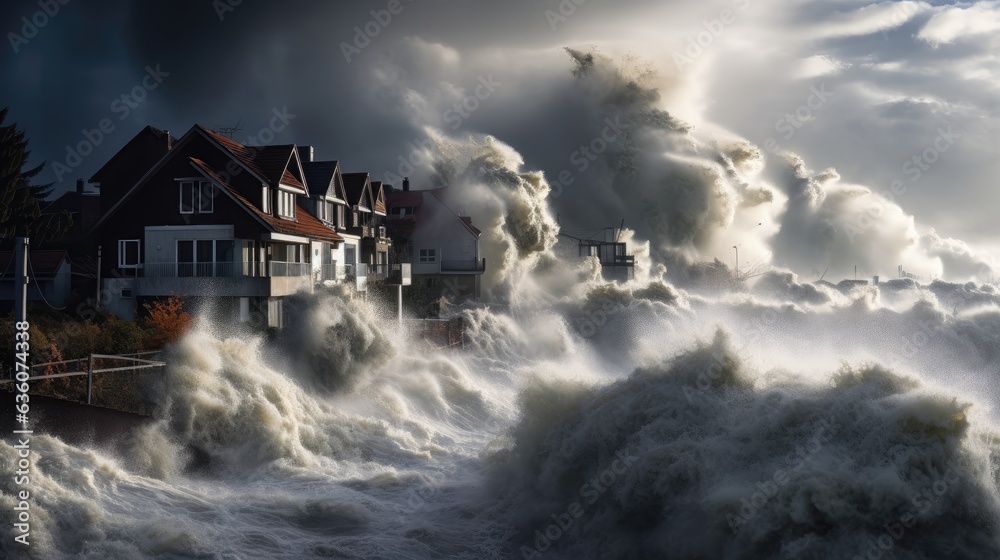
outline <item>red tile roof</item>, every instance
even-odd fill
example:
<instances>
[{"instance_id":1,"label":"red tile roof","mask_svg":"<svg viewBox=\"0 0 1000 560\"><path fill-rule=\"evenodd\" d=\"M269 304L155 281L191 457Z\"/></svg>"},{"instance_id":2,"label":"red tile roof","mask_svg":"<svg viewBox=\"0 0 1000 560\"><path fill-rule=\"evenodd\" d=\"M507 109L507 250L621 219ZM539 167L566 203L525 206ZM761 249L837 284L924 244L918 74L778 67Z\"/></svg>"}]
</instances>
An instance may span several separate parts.
<instances>
[{"instance_id":1,"label":"red tile roof","mask_svg":"<svg viewBox=\"0 0 1000 560\"><path fill-rule=\"evenodd\" d=\"M296 216L294 220L280 218L266 213L244 197L235 189L222 180L221 176L209 166L199 159L191 157L190 161L198 169L218 184L223 186L245 209L267 225L271 232L301 236L333 242L343 241L342 237L310 214L299 205L296 211Z\"/></svg>"},{"instance_id":2,"label":"red tile roof","mask_svg":"<svg viewBox=\"0 0 1000 560\"><path fill-rule=\"evenodd\" d=\"M286 185L296 187L305 190L305 186L297 179L286 169L283 174L282 178L280 182Z\"/></svg>"},{"instance_id":3,"label":"red tile roof","mask_svg":"<svg viewBox=\"0 0 1000 560\"><path fill-rule=\"evenodd\" d=\"M225 136L199 125L195 125L227 150L241 162L266 181L273 187L277 187L280 182L295 187L306 189L301 181L295 178L288 170L294 148L292 144L264 146L246 146Z\"/></svg>"}]
</instances>

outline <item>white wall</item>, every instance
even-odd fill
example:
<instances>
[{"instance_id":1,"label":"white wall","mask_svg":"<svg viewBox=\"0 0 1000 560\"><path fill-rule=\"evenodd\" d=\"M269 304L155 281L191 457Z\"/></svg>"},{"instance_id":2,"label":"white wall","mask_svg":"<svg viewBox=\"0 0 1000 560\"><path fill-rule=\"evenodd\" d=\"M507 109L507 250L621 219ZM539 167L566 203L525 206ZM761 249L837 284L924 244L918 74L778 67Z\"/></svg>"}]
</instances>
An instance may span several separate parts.
<instances>
[{"instance_id":1,"label":"white wall","mask_svg":"<svg viewBox=\"0 0 1000 560\"><path fill-rule=\"evenodd\" d=\"M428 191L423 194L423 202L420 209L420 225L409 238L412 251L412 274L436 274L440 272L440 264L441 260L472 261L479 258L478 239L461 221L459 217ZM419 263L419 249L436 249L438 258L435 263Z\"/></svg>"},{"instance_id":2,"label":"white wall","mask_svg":"<svg viewBox=\"0 0 1000 560\"><path fill-rule=\"evenodd\" d=\"M170 263L177 262L177 240L186 239L234 239L234 229L232 225L221 225L217 226L150 226L145 228L145 236L144 251L141 257L142 263Z\"/></svg>"}]
</instances>

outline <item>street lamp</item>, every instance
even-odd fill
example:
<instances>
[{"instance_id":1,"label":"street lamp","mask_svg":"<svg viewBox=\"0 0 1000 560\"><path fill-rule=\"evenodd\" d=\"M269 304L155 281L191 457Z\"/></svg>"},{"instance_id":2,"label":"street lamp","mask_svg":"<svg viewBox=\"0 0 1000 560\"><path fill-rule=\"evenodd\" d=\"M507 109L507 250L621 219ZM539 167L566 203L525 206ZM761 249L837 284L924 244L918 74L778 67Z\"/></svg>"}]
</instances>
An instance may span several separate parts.
<instances>
[{"instance_id":1,"label":"street lamp","mask_svg":"<svg viewBox=\"0 0 1000 560\"><path fill-rule=\"evenodd\" d=\"M740 278L740 269L738 255L738 245L731 246L735 251L736 264L735 269L735 276L737 283ZM758 222L755 226L751 227L747 232L751 231L757 227L762 225L762 222Z\"/></svg>"}]
</instances>

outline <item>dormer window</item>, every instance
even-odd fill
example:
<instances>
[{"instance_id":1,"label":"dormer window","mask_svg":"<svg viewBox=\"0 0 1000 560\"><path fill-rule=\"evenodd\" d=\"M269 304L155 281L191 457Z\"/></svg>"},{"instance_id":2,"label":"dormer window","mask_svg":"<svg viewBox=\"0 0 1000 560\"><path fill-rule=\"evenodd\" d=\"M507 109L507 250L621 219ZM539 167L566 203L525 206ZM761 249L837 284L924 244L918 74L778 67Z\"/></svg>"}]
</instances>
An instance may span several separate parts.
<instances>
[{"instance_id":1,"label":"dormer window","mask_svg":"<svg viewBox=\"0 0 1000 560\"><path fill-rule=\"evenodd\" d=\"M180 193L179 210L181 214L188 214L201 213L206 214L214 212L214 203L215 193L214 186L210 181L187 180L183 180L179 182L180 188Z\"/></svg>"},{"instance_id":2,"label":"dormer window","mask_svg":"<svg viewBox=\"0 0 1000 560\"><path fill-rule=\"evenodd\" d=\"M295 218L296 194L284 191L279 191L278 204L278 216L284 218L293 219Z\"/></svg>"}]
</instances>

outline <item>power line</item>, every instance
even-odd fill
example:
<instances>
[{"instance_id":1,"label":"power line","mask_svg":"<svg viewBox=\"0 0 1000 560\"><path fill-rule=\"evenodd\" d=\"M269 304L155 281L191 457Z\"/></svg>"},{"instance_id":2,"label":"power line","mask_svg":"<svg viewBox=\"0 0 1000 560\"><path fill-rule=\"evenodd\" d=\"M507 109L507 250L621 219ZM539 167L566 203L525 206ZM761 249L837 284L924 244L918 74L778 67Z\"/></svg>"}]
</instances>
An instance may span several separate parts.
<instances>
[{"instance_id":1,"label":"power line","mask_svg":"<svg viewBox=\"0 0 1000 560\"><path fill-rule=\"evenodd\" d=\"M45 297L37 278L36 274L34 273L33 268L30 257L26 260L28 260L28 266L32 279L38 287L37 290L43 302L47 305L54 310L61 311L66 309L66 306L60 307L57 308L50 303L48 301Z\"/></svg>"}]
</instances>

